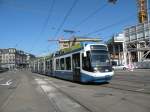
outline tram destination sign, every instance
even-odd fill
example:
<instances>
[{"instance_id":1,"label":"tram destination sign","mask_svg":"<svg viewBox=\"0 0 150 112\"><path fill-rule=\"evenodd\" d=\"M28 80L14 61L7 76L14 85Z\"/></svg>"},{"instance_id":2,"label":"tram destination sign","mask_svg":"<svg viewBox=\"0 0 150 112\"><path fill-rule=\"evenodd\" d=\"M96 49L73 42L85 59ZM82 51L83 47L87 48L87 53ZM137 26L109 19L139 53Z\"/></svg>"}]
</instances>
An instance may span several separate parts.
<instances>
[{"instance_id":1,"label":"tram destination sign","mask_svg":"<svg viewBox=\"0 0 150 112\"><path fill-rule=\"evenodd\" d=\"M103 45L91 45L91 50L107 50L107 47Z\"/></svg>"}]
</instances>

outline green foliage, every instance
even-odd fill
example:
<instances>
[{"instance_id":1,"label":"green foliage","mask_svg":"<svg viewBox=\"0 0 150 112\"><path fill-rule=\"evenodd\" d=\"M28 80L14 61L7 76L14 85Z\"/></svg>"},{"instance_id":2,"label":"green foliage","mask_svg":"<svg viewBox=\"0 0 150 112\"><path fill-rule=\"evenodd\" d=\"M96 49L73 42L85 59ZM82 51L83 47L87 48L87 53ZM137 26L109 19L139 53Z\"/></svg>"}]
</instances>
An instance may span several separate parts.
<instances>
[{"instance_id":1,"label":"green foliage","mask_svg":"<svg viewBox=\"0 0 150 112\"><path fill-rule=\"evenodd\" d=\"M81 48L81 46L82 45L78 44L76 45L75 45L69 48L65 48L61 50L61 51L65 53L68 52L73 51L73 50Z\"/></svg>"}]
</instances>

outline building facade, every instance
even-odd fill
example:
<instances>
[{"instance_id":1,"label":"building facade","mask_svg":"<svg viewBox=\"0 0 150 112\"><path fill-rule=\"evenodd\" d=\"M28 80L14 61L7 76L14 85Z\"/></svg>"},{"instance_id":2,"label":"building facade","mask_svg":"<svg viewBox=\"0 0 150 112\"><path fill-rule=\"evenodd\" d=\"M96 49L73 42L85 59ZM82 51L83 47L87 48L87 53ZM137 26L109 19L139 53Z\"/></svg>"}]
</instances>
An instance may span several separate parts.
<instances>
[{"instance_id":1,"label":"building facade","mask_svg":"<svg viewBox=\"0 0 150 112\"><path fill-rule=\"evenodd\" d=\"M111 40L111 42L108 42L108 45L111 56L111 59L117 61L118 64L133 64L138 68L150 68L150 23L146 22L145 23L141 23L134 26L129 27L125 29L124 30L123 34L119 34L118 36L114 36Z\"/></svg>"},{"instance_id":2,"label":"building facade","mask_svg":"<svg viewBox=\"0 0 150 112\"><path fill-rule=\"evenodd\" d=\"M144 23L143 23L127 28L124 30L125 40L125 47L128 55L131 55L128 57L130 57L129 61L136 62L144 61L145 60L149 60L150 58L150 23L146 22Z\"/></svg>"},{"instance_id":3,"label":"building facade","mask_svg":"<svg viewBox=\"0 0 150 112\"><path fill-rule=\"evenodd\" d=\"M14 48L10 48L6 49L0 49L0 66L3 67L11 69L18 68L25 68L27 67L29 62L29 58L33 58L36 56L23 52L25 51L18 50Z\"/></svg>"},{"instance_id":4,"label":"building facade","mask_svg":"<svg viewBox=\"0 0 150 112\"><path fill-rule=\"evenodd\" d=\"M124 53L124 48L123 50L124 44L124 34L122 33L115 35L107 42L107 44L109 51L112 62L116 65L122 65L126 64Z\"/></svg>"},{"instance_id":5,"label":"building facade","mask_svg":"<svg viewBox=\"0 0 150 112\"><path fill-rule=\"evenodd\" d=\"M124 31L125 39L124 43L125 47L124 45L125 52L127 59L126 58L128 64L129 63L134 63L137 68L150 68L150 22L144 22L146 23L141 23L131 27L125 29Z\"/></svg>"}]
</instances>

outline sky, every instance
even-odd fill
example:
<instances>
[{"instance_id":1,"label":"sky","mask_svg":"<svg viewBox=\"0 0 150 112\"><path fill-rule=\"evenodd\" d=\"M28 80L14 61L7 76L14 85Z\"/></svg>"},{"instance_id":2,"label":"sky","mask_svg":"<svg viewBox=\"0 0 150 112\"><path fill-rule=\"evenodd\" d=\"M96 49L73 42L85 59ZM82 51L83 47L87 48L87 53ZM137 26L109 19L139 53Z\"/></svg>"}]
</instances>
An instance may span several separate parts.
<instances>
[{"instance_id":1,"label":"sky","mask_svg":"<svg viewBox=\"0 0 150 112\"><path fill-rule=\"evenodd\" d=\"M0 48L15 48L39 56L44 54L48 54L56 51L58 47L57 41L48 41L48 40L67 39L73 36L92 37L97 37L103 39L103 41L106 41L113 36L112 35L122 32L125 28L138 23L137 12L137 4L136 0L119 0L114 4L108 3L108 0L0 0ZM75 32L72 34L68 32L64 32L64 30L71 30Z\"/></svg>"}]
</instances>

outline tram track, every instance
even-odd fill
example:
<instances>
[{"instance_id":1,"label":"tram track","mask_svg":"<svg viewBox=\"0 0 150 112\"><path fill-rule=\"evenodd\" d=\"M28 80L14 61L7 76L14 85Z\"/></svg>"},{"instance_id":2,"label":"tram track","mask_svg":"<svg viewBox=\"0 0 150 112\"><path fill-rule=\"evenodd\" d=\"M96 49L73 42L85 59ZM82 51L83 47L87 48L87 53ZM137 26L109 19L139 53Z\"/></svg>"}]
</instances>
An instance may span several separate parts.
<instances>
[{"instance_id":1,"label":"tram track","mask_svg":"<svg viewBox=\"0 0 150 112\"><path fill-rule=\"evenodd\" d=\"M71 83L68 81L60 80L54 79L56 78L50 80L44 77L42 78L49 83L49 84L55 88L61 93L63 94L74 102L78 103L83 108L88 112L99 112L97 108L94 108L89 105L88 101L96 99L97 102L101 102L104 98L109 99L118 98L117 94L118 95L120 95L120 100L124 102L125 101L130 103L130 102L134 103L134 105L140 104L141 105L140 101L138 100L134 102L134 101L132 98L130 101L130 95L136 96L143 96L147 97L150 95L150 91L146 90L146 91L142 88L135 84L136 85L132 85L132 83L125 82L121 81L122 82L116 82L121 80L114 80L114 79L108 84L92 84L94 83L88 84L81 84ZM88 92L88 95L84 96L79 96L80 92ZM98 104L93 104L96 105L103 110L106 110L107 112L107 108L102 108L104 107ZM123 95L128 95L129 97L125 98L127 97ZM89 96L90 100L86 100ZM116 84L116 83L120 83L121 84ZM83 101L87 101L88 102L83 102ZM85 94L80 94L83 95ZM76 91L78 92L75 92Z\"/></svg>"},{"instance_id":2,"label":"tram track","mask_svg":"<svg viewBox=\"0 0 150 112\"><path fill-rule=\"evenodd\" d=\"M135 83L139 83L143 84L146 83L150 83L150 80L146 80L142 81L136 79L132 80L134 79L126 79L115 77L114 80L125 81Z\"/></svg>"},{"instance_id":3,"label":"tram track","mask_svg":"<svg viewBox=\"0 0 150 112\"><path fill-rule=\"evenodd\" d=\"M150 91L146 91L146 89L144 88L139 88L134 86L126 85L119 84L113 83L108 84L102 85L102 87L110 88L120 90L133 92L138 93L146 94L150 94Z\"/></svg>"},{"instance_id":4,"label":"tram track","mask_svg":"<svg viewBox=\"0 0 150 112\"><path fill-rule=\"evenodd\" d=\"M73 101L80 105L86 110L88 111L86 112L95 112L91 109L87 107L89 106L87 106L80 102L81 101L76 100L76 98L75 98L69 94L60 89L60 87L51 82L48 81L48 83L58 90L60 92L66 96Z\"/></svg>"},{"instance_id":5,"label":"tram track","mask_svg":"<svg viewBox=\"0 0 150 112\"><path fill-rule=\"evenodd\" d=\"M148 95L150 95L150 91L143 91L143 89L142 88L134 87L136 86L126 85L112 83L107 84L99 85L102 87L109 88L117 90L125 91L134 93L138 93ZM84 103L80 103L80 101L79 101L74 97L69 94L66 93L68 92L66 92L62 90L61 90L60 86L56 86L58 85L56 84L57 85L53 84L53 82L47 82L50 84L54 87L58 89L58 91L59 91L68 97L72 100L76 102L86 109L87 110L89 111L87 112L92 112L94 111L89 108L87 107L89 106L82 104ZM99 87L98 85L97 87Z\"/></svg>"},{"instance_id":6,"label":"tram track","mask_svg":"<svg viewBox=\"0 0 150 112\"><path fill-rule=\"evenodd\" d=\"M114 77L117 77L115 76L120 77L128 77L133 78L138 77L139 79L147 77L150 81L150 78L148 77L149 73L148 75L139 76L141 75L131 74L126 75L128 74L121 75L119 74L115 74Z\"/></svg>"},{"instance_id":7,"label":"tram track","mask_svg":"<svg viewBox=\"0 0 150 112\"><path fill-rule=\"evenodd\" d=\"M150 81L150 77L148 76L131 76L133 75L129 76L131 75L125 76L120 76L122 75L118 76L120 75L112 77L115 78L113 79L117 78L129 80L134 80L132 81L136 80L140 80L139 81L143 80L146 81Z\"/></svg>"},{"instance_id":8,"label":"tram track","mask_svg":"<svg viewBox=\"0 0 150 112\"><path fill-rule=\"evenodd\" d=\"M110 88L122 90L127 91L139 93L146 94L150 94L150 82L149 71L145 70L137 70L130 72L131 71L126 72L128 71L116 71L114 76L112 80L108 85L104 85L105 87Z\"/></svg>"},{"instance_id":9,"label":"tram track","mask_svg":"<svg viewBox=\"0 0 150 112\"><path fill-rule=\"evenodd\" d=\"M128 85L127 83L125 84L123 83L122 85L122 82L121 83L121 84L118 84L111 81L109 84L104 84L99 86L109 88L120 90L133 92L145 94L150 94L150 91L146 91L145 87L144 89L142 88L140 88L136 86ZM117 81L125 81L126 82L136 83L136 84L140 82L142 85L143 83L142 87L143 87L147 84L144 84L145 82L146 81L142 82L141 82L137 80L135 81L133 80L129 81L131 80L127 80L121 79L123 80L118 79L120 80L117 79ZM59 90L63 92L65 94L67 94L60 89L60 88L53 84L53 86L54 86Z\"/></svg>"}]
</instances>

